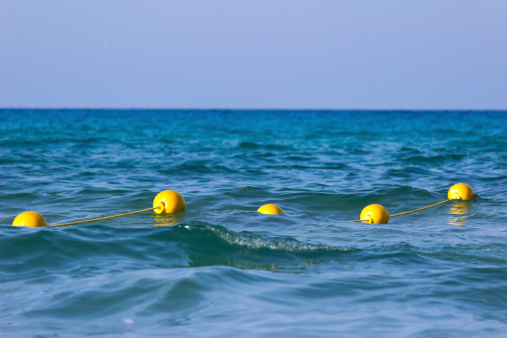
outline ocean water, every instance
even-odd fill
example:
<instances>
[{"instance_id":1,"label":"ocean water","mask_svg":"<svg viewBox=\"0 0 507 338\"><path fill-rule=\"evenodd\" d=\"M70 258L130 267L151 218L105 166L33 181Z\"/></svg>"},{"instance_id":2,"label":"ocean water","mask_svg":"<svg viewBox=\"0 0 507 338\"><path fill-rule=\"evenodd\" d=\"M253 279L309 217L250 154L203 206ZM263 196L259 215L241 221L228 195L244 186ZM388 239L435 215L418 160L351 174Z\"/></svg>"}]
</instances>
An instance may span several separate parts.
<instances>
[{"instance_id":1,"label":"ocean water","mask_svg":"<svg viewBox=\"0 0 507 338\"><path fill-rule=\"evenodd\" d=\"M0 110L0 335L7 337L36 336L188 336L211 337L236 336L364 336L443 337L480 336L507 337L507 112L407 111L65 110L5 110ZM67 227L27 228L11 226L14 217L30 209L41 213L50 225L150 208L156 193L170 189L180 192L186 200L187 211L162 217L151 212ZM416 209L445 200L450 186L461 181L470 185L478 195L471 201L453 201L419 212L394 218L387 224L354 223L364 206L381 203L393 214ZM263 215L255 211L266 202L280 205L285 214Z\"/></svg>"}]
</instances>

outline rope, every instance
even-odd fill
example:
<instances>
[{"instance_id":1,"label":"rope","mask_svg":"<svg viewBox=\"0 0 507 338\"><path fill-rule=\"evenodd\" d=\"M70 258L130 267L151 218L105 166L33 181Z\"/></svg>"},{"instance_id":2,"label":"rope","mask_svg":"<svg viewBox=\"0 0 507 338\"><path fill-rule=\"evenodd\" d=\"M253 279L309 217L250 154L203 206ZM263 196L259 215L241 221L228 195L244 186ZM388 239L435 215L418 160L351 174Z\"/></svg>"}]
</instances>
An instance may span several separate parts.
<instances>
[{"instance_id":1,"label":"rope","mask_svg":"<svg viewBox=\"0 0 507 338\"><path fill-rule=\"evenodd\" d=\"M450 200L445 200L440 202L429 206L414 210L410 211L389 216L390 218L395 217L412 213L426 209L442 204L447 202Z\"/></svg>"},{"instance_id":2,"label":"rope","mask_svg":"<svg viewBox=\"0 0 507 338\"><path fill-rule=\"evenodd\" d=\"M51 225L53 227L73 225L86 223L115 218L135 214L152 210L160 208L160 206L155 207L126 213L122 214L109 216L98 218L81 221ZM428 206L414 210L397 214L391 215L388 217L390 218L408 214L420 211L448 202L450 200L445 200L438 203ZM366 222L368 221L362 220L353 220L349 222Z\"/></svg>"},{"instance_id":3,"label":"rope","mask_svg":"<svg viewBox=\"0 0 507 338\"><path fill-rule=\"evenodd\" d=\"M152 210L159 208L158 206L156 207L150 208L137 211L130 212L122 214L92 219L67 223L60 224L54 225L50 225L53 227L63 226L79 224L93 222L108 219L125 216L135 214Z\"/></svg>"}]
</instances>

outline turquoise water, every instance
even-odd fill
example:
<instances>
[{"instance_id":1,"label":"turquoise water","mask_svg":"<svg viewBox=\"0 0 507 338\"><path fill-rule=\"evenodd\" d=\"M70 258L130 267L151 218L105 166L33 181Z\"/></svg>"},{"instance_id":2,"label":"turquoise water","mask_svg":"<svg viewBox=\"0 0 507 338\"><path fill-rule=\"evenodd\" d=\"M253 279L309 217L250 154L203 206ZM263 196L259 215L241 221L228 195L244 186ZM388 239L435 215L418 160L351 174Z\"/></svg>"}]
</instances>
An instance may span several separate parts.
<instances>
[{"instance_id":1,"label":"turquoise water","mask_svg":"<svg viewBox=\"0 0 507 338\"><path fill-rule=\"evenodd\" d=\"M507 112L269 111L0 110L0 334L4 336L118 335L133 336L370 336L507 336ZM188 206L185 212L165 217L149 212L86 224L54 228L12 228L12 219L27 209L41 213L50 225L150 208L156 193L169 189L182 193ZM389 225L354 223L363 207L374 202L384 205L392 215L445 200L450 186L461 181L471 185L478 196L470 202L452 201L421 212L390 219ZM266 216L255 211L266 202L279 205L286 214Z\"/></svg>"}]
</instances>

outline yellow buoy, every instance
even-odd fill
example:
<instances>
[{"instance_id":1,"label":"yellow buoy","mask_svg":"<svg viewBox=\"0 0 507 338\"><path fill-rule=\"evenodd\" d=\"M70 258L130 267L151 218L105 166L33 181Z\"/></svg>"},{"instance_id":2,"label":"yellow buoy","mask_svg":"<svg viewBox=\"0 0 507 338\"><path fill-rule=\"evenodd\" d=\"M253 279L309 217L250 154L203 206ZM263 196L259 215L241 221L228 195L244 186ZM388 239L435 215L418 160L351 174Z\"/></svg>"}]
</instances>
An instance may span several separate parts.
<instances>
[{"instance_id":1,"label":"yellow buoy","mask_svg":"<svg viewBox=\"0 0 507 338\"><path fill-rule=\"evenodd\" d=\"M267 204L262 206L256 211L258 212L266 214L275 214L284 213L282 209L276 205L272 204Z\"/></svg>"},{"instance_id":2,"label":"yellow buoy","mask_svg":"<svg viewBox=\"0 0 507 338\"><path fill-rule=\"evenodd\" d=\"M377 204L369 205L362 210L360 216L360 220L369 223L376 223L387 224L389 220L389 214L387 210L384 206Z\"/></svg>"},{"instance_id":3,"label":"yellow buoy","mask_svg":"<svg viewBox=\"0 0 507 338\"><path fill-rule=\"evenodd\" d=\"M454 185L449 189L448 194L448 199L451 200L469 200L473 199L474 195L475 195L472 189L469 185L463 183L459 183Z\"/></svg>"},{"instance_id":4,"label":"yellow buoy","mask_svg":"<svg viewBox=\"0 0 507 338\"><path fill-rule=\"evenodd\" d=\"M32 211L28 211L20 214L15 218L13 222L13 226L39 227L44 227L49 225L46 222L46 221L42 215L36 212Z\"/></svg>"},{"instance_id":5,"label":"yellow buoy","mask_svg":"<svg viewBox=\"0 0 507 338\"><path fill-rule=\"evenodd\" d=\"M169 214L170 213L175 213L184 211L186 206L184 198L177 192L172 190L168 190L158 193L153 201L153 205L155 213L160 214L165 213Z\"/></svg>"}]
</instances>

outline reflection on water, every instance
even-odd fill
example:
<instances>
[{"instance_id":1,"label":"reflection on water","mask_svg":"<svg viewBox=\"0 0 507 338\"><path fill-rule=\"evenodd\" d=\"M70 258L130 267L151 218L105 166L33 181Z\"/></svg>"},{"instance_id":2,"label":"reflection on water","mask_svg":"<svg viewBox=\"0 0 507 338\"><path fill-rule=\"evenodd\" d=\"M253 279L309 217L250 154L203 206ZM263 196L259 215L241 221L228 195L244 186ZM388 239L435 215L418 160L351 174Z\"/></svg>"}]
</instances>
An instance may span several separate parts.
<instances>
[{"instance_id":1,"label":"reflection on water","mask_svg":"<svg viewBox=\"0 0 507 338\"><path fill-rule=\"evenodd\" d=\"M165 226L174 225L181 221L182 219L181 217L177 217L173 215L163 214L159 214L153 217L155 221L155 226Z\"/></svg>"},{"instance_id":2,"label":"reflection on water","mask_svg":"<svg viewBox=\"0 0 507 338\"><path fill-rule=\"evenodd\" d=\"M466 214L472 209L472 205L469 203L464 201L454 200L451 206L449 211L449 215L459 215L457 216L449 216L448 224L453 225L460 226L465 225L468 221L467 219L474 214Z\"/></svg>"}]
</instances>

